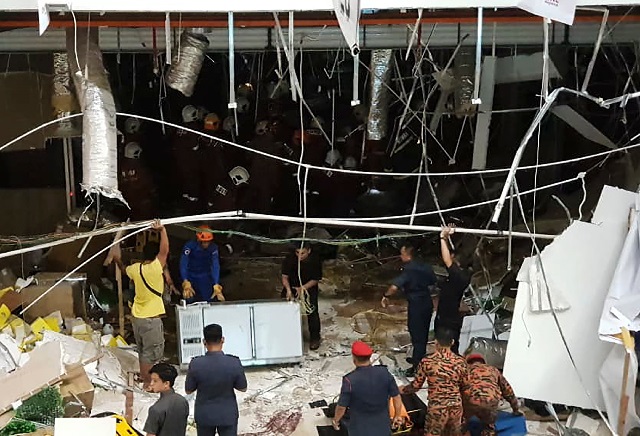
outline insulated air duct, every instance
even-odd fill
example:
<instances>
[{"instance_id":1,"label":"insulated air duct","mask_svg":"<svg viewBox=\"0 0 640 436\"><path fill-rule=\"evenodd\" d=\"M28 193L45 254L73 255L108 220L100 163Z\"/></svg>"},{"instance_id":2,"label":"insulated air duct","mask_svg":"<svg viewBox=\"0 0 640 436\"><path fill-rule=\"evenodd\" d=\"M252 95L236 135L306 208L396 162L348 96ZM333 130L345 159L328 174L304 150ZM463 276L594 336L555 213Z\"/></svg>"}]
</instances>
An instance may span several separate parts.
<instances>
[{"instance_id":1,"label":"insulated air duct","mask_svg":"<svg viewBox=\"0 0 640 436\"><path fill-rule=\"evenodd\" d=\"M455 98L455 112L458 117L462 117L466 115L471 115L474 111L475 107L472 102L474 90L475 60L473 54L470 49L462 48L455 58L454 74L456 79Z\"/></svg>"},{"instance_id":2,"label":"insulated air duct","mask_svg":"<svg viewBox=\"0 0 640 436\"><path fill-rule=\"evenodd\" d=\"M67 32L67 50L70 70L72 74L77 96L83 113L83 180L81 186L87 195L98 194L117 199L126 204L118 188L117 165L117 146L116 107L106 71L103 64L98 42L98 30L89 28L75 30L71 27Z\"/></svg>"},{"instance_id":3,"label":"insulated air duct","mask_svg":"<svg viewBox=\"0 0 640 436\"><path fill-rule=\"evenodd\" d=\"M371 71L370 92L370 106L367 125L367 139L378 141L383 139L387 136L388 126L389 90L388 88L391 75L391 67L393 59L393 51L389 49L383 50L372 50L370 67Z\"/></svg>"},{"instance_id":4,"label":"insulated air duct","mask_svg":"<svg viewBox=\"0 0 640 436\"><path fill-rule=\"evenodd\" d=\"M74 109L74 98L72 92L71 79L68 60L68 54L64 52L53 53L53 89L51 103L54 110L55 119L61 118L70 114ZM71 130L72 124L70 119L60 121L58 125L61 130Z\"/></svg>"},{"instance_id":5,"label":"insulated air duct","mask_svg":"<svg viewBox=\"0 0 640 436\"><path fill-rule=\"evenodd\" d=\"M191 97L193 93L205 57L205 53L209 45L209 41L204 35L185 30L180 37L180 45L179 49L173 58L172 63L166 78L166 84L173 89L177 90L187 97Z\"/></svg>"}]
</instances>

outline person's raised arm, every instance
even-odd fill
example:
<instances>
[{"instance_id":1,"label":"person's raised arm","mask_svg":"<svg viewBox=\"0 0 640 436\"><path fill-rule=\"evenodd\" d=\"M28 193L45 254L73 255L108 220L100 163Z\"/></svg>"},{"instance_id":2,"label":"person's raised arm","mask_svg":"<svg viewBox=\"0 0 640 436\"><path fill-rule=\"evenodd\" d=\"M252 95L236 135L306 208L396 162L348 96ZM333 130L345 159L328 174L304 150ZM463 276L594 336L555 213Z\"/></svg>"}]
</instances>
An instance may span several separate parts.
<instances>
[{"instance_id":1,"label":"person's raised arm","mask_svg":"<svg viewBox=\"0 0 640 436\"><path fill-rule=\"evenodd\" d=\"M447 268L451 267L453 263L453 258L452 258L449 246L449 238L454 232L453 226L447 226L442 229L440 236L440 240L441 256L444 263Z\"/></svg>"},{"instance_id":2,"label":"person's raised arm","mask_svg":"<svg viewBox=\"0 0 640 436\"><path fill-rule=\"evenodd\" d=\"M154 230L160 231L160 243L159 252L157 258L161 264L163 268L167 264L167 260L169 253L169 241L166 229L161 223L160 220L156 220L153 225Z\"/></svg>"}]
</instances>

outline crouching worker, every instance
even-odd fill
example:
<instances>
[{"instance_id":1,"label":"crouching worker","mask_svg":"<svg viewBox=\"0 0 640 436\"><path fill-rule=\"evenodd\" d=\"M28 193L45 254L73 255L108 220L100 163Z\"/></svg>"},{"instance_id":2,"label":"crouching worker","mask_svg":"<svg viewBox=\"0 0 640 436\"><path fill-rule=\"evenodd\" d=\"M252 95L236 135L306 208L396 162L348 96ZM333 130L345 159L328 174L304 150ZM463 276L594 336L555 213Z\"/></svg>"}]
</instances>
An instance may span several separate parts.
<instances>
[{"instance_id":1,"label":"crouching worker","mask_svg":"<svg viewBox=\"0 0 640 436\"><path fill-rule=\"evenodd\" d=\"M182 286L183 292L183 296L188 303L199 302L225 301L220 282L220 273L219 254L217 245L213 242L214 238L209 226L204 225L199 227L196 236L196 240L189 241L185 244L181 258L180 265L180 271L183 281Z\"/></svg>"},{"instance_id":2,"label":"crouching worker","mask_svg":"<svg viewBox=\"0 0 640 436\"><path fill-rule=\"evenodd\" d=\"M173 386L178 374L176 369L172 365L165 363L160 363L153 366L150 371L151 377L150 388L151 392L160 393L160 398L156 402L149 410L147 419L144 428L147 436L185 436L186 432L187 421L189 413L189 406L187 400L179 394L174 391Z\"/></svg>"},{"instance_id":3,"label":"crouching worker","mask_svg":"<svg viewBox=\"0 0 640 436\"><path fill-rule=\"evenodd\" d=\"M353 363L357 368L343 377L343 381L340 396L333 421L333 425L336 430L340 430L340 422L349 408L349 421L347 427L349 436L387 436L391 434L392 423L389 416L389 399L392 399L394 412L393 427L397 428L403 424L404 418L402 414L403 407L397 384L385 366L372 366L371 361L372 350L365 342L357 341L352 344Z\"/></svg>"},{"instance_id":4,"label":"crouching worker","mask_svg":"<svg viewBox=\"0 0 640 436\"><path fill-rule=\"evenodd\" d=\"M463 400L465 417L467 421L473 416L477 417L483 425L482 436L496 436L495 424L496 423L498 407L502 398L509 402L514 414L519 414L518 401L511 386L498 369L485 363L484 357L480 354L470 354L466 359L469 366L469 384L463 392Z\"/></svg>"},{"instance_id":5,"label":"crouching worker","mask_svg":"<svg viewBox=\"0 0 640 436\"><path fill-rule=\"evenodd\" d=\"M445 328L440 328L436 333L436 350L433 354L423 358L419 365L416 377L412 383L403 387L401 391L406 394L414 393L423 387L426 381L428 388L428 407L425 428L425 436L439 435L454 436L462 436L463 418L463 407L461 393L468 386L468 369L464 358L454 353L451 349L456 337L456 332Z\"/></svg>"}]
</instances>

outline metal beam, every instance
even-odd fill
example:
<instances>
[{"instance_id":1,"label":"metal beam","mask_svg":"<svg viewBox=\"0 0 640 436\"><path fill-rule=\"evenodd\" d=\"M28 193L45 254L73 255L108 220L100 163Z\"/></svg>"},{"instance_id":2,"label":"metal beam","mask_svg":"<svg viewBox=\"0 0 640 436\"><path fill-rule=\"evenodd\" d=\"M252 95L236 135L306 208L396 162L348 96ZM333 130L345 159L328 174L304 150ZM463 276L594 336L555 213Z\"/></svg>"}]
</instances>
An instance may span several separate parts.
<instances>
[{"instance_id":1,"label":"metal beam","mask_svg":"<svg viewBox=\"0 0 640 436\"><path fill-rule=\"evenodd\" d=\"M237 12L305 11L309 12L318 11L333 11L333 5L331 0L272 0L268 2L258 2L254 0L237 0L233 2L208 2L201 0L73 0L71 4L74 11L87 12L190 12L213 12L226 13L230 11ZM433 9L484 8L517 8L518 0L432 0L428 6ZM361 0L361 10L386 10L417 9L426 7L424 0ZM0 5L0 11L38 11L38 0L1 0ZM624 6L637 4L637 0L579 0L577 6ZM67 1L61 0L40 0L54 8L57 7L66 8Z\"/></svg>"}]
</instances>

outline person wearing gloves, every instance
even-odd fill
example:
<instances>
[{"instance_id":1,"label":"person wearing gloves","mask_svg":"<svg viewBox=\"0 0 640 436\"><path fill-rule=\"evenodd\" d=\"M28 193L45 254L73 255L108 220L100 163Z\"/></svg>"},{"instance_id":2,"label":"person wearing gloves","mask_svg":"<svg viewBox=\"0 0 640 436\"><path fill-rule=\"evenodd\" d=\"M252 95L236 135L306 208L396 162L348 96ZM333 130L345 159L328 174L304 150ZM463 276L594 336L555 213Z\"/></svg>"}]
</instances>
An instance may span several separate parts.
<instances>
[{"instance_id":1,"label":"person wearing gloves","mask_svg":"<svg viewBox=\"0 0 640 436\"><path fill-rule=\"evenodd\" d=\"M213 241L213 234L209 226L204 225L198 227L199 231L196 234L196 240L189 241L185 244L181 258L180 265L180 271L183 282L182 283L183 296L188 303L201 302L225 301L220 282L220 275L219 254L217 245Z\"/></svg>"}]
</instances>

